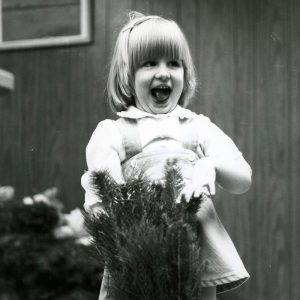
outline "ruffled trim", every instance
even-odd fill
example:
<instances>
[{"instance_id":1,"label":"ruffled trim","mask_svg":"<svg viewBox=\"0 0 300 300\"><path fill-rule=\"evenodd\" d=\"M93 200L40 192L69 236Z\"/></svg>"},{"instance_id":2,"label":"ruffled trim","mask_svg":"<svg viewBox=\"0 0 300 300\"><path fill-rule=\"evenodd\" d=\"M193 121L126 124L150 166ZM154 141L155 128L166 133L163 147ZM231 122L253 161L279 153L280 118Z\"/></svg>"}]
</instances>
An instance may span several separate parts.
<instances>
[{"instance_id":1,"label":"ruffled trim","mask_svg":"<svg viewBox=\"0 0 300 300\"><path fill-rule=\"evenodd\" d=\"M229 291L230 290L234 289L240 286L248 280L250 276L249 275L239 276L235 275L237 274L231 274L233 275L226 276L222 278L211 279L209 280L202 280L201 282L201 286L204 287L211 287L216 286L217 292L217 294Z\"/></svg>"}]
</instances>

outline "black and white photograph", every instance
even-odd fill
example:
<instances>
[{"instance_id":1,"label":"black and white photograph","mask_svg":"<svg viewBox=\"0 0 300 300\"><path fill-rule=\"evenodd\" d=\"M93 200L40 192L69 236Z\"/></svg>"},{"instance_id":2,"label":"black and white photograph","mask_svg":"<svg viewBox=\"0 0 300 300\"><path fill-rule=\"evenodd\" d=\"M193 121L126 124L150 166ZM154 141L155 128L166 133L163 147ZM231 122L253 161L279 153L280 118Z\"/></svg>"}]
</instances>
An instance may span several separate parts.
<instances>
[{"instance_id":1,"label":"black and white photograph","mask_svg":"<svg viewBox=\"0 0 300 300\"><path fill-rule=\"evenodd\" d=\"M0 0L0 300L300 300L300 200L300 0Z\"/></svg>"}]
</instances>

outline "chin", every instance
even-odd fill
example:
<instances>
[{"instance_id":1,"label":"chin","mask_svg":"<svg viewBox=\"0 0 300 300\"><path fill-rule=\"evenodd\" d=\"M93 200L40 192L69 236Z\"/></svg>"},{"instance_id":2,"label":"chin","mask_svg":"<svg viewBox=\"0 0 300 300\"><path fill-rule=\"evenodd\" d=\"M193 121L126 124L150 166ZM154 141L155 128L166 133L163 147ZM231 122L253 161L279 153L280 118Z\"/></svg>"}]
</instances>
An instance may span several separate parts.
<instances>
[{"instance_id":1,"label":"chin","mask_svg":"<svg viewBox=\"0 0 300 300\"><path fill-rule=\"evenodd\" d=\"M170 112L171 110L172 109L168 109L164 108L166 109L153 109L152 112L154 114L165 114Z\"/></svg>"},{"instance_id":2,"label":"chin","mask_svg":"<svg viewBox=\"0 0 300 300\"><path fill-rule=\"evenodd\" d=\"M156 106L152 108L152 113L157 114L165 114L171 112L176 106L176 105L174 106L166 104L168 105L164 106L160 106L162 107Z\"/></svg>"}]
</instances>

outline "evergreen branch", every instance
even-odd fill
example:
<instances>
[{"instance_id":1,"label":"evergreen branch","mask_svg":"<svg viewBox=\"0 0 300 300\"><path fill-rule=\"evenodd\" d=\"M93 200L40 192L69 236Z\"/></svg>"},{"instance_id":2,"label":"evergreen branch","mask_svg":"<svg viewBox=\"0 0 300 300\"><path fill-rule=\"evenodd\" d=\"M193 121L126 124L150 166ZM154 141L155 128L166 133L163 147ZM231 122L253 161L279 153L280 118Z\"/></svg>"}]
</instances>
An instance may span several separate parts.
<instances>
[{"instance_id":1,"label":"evergreen branch","mask_svg":"<svg viewBox=\"0 0 300 300\"><path fill-rule=\"evenodd\" d=\"M133 179L122 185L117 185L109 175L105 172L93 174L93 182L95 191L102 201L106 214L101 215L97 218L86 218L87 229L93 237L95 246L98 250L100 260L104 260L107 269L112 279L108 290L115 300L154 300L177 299L197 300L201 294L200 282L202 270L200 240L200 227L195 214L198 210L203 197L191 199L188 204L184 199L177 205L175 201L183 185L183 181L180 173L173 162L169 162L166 167L165 181L161 184L153 184L142 178Z\"/></svg>"}]
</instances>

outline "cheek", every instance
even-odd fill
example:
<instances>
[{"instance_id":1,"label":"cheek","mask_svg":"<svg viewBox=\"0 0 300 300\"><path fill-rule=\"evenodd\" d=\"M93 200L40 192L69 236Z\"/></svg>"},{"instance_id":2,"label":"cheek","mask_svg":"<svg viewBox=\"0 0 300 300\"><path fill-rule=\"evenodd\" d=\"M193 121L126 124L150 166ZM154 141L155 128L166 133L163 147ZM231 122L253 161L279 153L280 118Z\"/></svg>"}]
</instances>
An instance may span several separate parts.
<instances>
[{"instance_id":1,"label":"cheek","mask_svg":"<svg viewBox=\"0 0 300 300\"><path fill-rule=\"evenodd\" d=\"M134 90L136 95L139 95L141 90L141 85L139 79L136 79L134 82Z\"/></svg>"},{"instance_id":2,"label":"cheek","mask_svg":"<svg viewBox=\"0 0 300 300\"><path fill-rule=\"evenodd\" d=\"M137 93L137 91L139 91L141 92L147 88L148 88L148 83L149 85L147 78L144 74L137 72L135 76L134 87Z\"/></svg>"},{"instance_id":3,"label":"cheek","mask_svg":"<svg viewBox=\"0 0 300 300\"><path fill-rule=\"evenodd\" d=\"M140 82L138 83L137 84L135 90L137 96L139 96L143 98L148 96L149 92L149 85L144 83L145 82Z\"/></svg>"},{"instance_id":4,"label":"cheek","mask_svg":"<svg viewBox=\"0 0 300 300\"><path fill-rule=\"evenodd\" d=\"M181 72L177 74L176 79L176 85L179 91L180 89L182 92L184 85L184 72Z\"/></svg>"},{"instance_id":5,"label":"cheek","mask_svg":"<svg viewBox=\"0 0 300 300\"><path fill-rule=\"evenodd\" d=\"M135 92L137 96L142 95L144 92L144 88L142 82L136 81L135 84Z\"/></svg>"},{"instance_id":6,"label":"cheek","mask_svg":"<svg viewBox=\"0 0 300 300\"><path fill-rule=\"evenodd\" d=\"M176 77L178 81L182 81L183 82L184 81L185 73L183 69L182 69L178 70L178 72L176 73Z\"/></svg>"}]
</instances>

